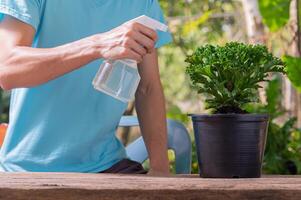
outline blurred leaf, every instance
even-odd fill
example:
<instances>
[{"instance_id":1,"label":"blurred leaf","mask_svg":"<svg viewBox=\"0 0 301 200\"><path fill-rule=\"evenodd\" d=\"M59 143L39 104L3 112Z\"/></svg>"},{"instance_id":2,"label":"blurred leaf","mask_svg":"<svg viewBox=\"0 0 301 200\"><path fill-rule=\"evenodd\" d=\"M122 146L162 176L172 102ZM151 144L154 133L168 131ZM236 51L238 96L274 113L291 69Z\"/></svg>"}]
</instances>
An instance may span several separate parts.
<instances>
[{"instance_id":1,"label":"blurred leaf","mask_svg":"<svg viewBox=\"0 0 301 200\"><path fill-rule=\"evenodd\" d=\"M169 161L170 170L172 173L176 173L175 164L175 152L172 150L168 150L168 158L170 162Z\"/></svg>"},{"instance_id":2,"label":"blurred leaf","mask_svg":"<svg viewBox=\"0 0 301 200\"><path fill-rule=\"evenodd\" d=\"M187 124L189 120L188 116L186 115L188 114L183 114L183 113L179 107L174 105L172 106L168 109L167 116L167 118L179 121L185 124Z\"/></svg>"},{"instance_id":3,"label":"blurred leaf","mask_svg":"<svg viewBox=\"0 0 301 200\"><path fill-rule=\"evenodd\" d=\"M289 20L290 4L291 0L259 0L259 7L261 14L263 18L263 22L269 27L270 31L275 32L282 28L282 27L286 25Z\"/></svg>"},{"instance_id":4,"label":"blurred leaf","mask_svg":"<svg viewBox=\"0 0 301 200\"><path fill-rule=\"evenodd\" d=\"M3 111L3 99L2 101L3 97L2 93L3 93L0 89L0 116Z\"/></svg>"},{"instance_id":5,"label":"blurred leaf","mask_svg":"<svg viewBox=\"0 0 301 200\"><path fill-rule=\"evenodd\" d=\"M285 55L283 59L287 66L286 67L287 75L290 80L295 88L300 92L301 92L301 77L300 79L301 71L301 58L299 58Z\"/></svg>"},{"instance_id":6,"label":"blurred leaf","mask_svg":"<svg viewBox=\"0 0 301 200\"><path fill-rule=\"evenodd\" d=\"M213 12L214 11L209 11L205 12L202 16L195 20L187 22L188 23L184 24L183 31L183 35L186 36L190 33L193 32L197 31L201 25L205 24L209 19Z\"/></svg>"},{"instance_id":7,"label":"blurred leaf","mask_svg":"<svg viewBox=\"0 0 301 200\"><path fill-rule=\"evenodd\" d=\"M266 89L266 93L267 103L266 107L268 112L269 113L271 118L275 118L282 114L281 111L280 104L281 106L281 99L282 95L281 86L281 81L279 77L272 79L269 83Z\"/></svg>"},{"instance_id":8,"label":"blurred leaf","mask_svg":"<svg viewBox=\"0 0 301 200\"><path fill-rule=\"evenodd\" d=\"M5 91L0 90L0 123L7 123L8 121L9 103L9 93L7 92L3 92Z\"/></svg>"},{"instance_id":9,"label":"blurred leaf","mask_svg":"<svg viewBox=\"0 0 301 200\"><path fill-rule=\"evenodd\" d=\"M267 99L267 104L258 103L256 104L249 104L246 108L249 112L256 113L268 113L270 117L270 121L268 131L268 135L267 139L265 152L263 169L264 173L269 174L293 174L301 172L301 157L300 151L301 147L300 140L300 136L301 132L294 127L296 123L296 118L289 118L283 123L278 124L276 119L284 117L286 113L281 111L281 102L280 100L282 96L280 91L281 87L280 81L277 76L276 79L272 79L269 83L266 89Z\"/></svg>"}]
</instances>

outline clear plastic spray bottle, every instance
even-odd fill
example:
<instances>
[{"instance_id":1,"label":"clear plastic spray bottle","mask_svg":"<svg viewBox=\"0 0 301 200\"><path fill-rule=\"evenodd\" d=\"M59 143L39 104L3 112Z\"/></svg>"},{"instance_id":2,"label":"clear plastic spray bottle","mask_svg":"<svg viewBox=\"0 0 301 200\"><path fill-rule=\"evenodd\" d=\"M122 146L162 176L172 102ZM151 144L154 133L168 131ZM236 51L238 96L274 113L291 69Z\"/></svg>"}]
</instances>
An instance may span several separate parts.
<instances>
[{"instance_id":1,"label":"clear plastic spray bottle","mask_svg":"<svg viewBox=\"0 0 301 200\"><path fill-rule=\"evenodd\" d=\"M93 85L95 89L111 96L123 102L127 102L131 101L134 97L136 91L140 81L140 76L138 72L137 63L135 60L127 59L121 60L105 60L102 64L93 81ZM168 26L162 23L144 15L139 17L132 20L131 21L139 23L154 30L159 30L164 32L168 31Z\"/></svg>"}]
</instances>

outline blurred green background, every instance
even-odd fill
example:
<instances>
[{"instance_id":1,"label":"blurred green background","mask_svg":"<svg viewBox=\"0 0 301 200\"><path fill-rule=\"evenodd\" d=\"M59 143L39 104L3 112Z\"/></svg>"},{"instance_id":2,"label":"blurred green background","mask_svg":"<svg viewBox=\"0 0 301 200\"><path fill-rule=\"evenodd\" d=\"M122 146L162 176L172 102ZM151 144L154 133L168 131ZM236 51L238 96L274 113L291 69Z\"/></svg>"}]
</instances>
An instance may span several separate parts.
<instances>
[{"instance_id":1,"label":"blurred green background","mask_svg":"<svg viewBox=\"0 0 301 200\"><path fill-rule=\"evenodd\" d=\"M259 90L261 102L250 106L249 110L253 112L265 112L271 115L264 167L264 173L271 174L301 174L301 135L298 128L301 127L301 97L297 90L301 88L300 45L301 31L300 8L301 2L297 0L174 0L159 0L164 12L174 39L173 43L160 49L160 72L166 98L167 117L180 121L185 124L191 135L193 141L193 132L190 119L186 117L188 113L205 113L203 98L190 88L190 82L185 73L186 64L183 60L197 47L209 43L222 45L230 41L237 41L249 43L261 43L266 45L276 56L283 57L288 65L288 75L290 80L286 77L271 75L271 84L263 85L265 89ZM9 94L0 90L0 122L8 122L8 106ZM138 129L120 129L118 134L123 143L127 144L137 137ZM193 173L198 173L195 149L193 155ZM134 105L130 103L127 115L135 114ZM174 170L174 155L170 151L171 169Z\"/></svg>"}]
</instances>

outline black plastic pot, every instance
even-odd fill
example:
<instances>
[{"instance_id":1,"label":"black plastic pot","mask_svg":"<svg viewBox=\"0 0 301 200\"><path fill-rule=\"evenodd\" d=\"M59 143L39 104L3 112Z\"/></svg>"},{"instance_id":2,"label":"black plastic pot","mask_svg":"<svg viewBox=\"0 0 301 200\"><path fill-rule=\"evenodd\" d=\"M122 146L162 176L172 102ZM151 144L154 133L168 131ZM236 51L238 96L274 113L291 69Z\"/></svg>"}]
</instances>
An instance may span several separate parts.
<instances>
[{"instance_id":1,"label":"black plastic pot","mask_svg":"<svg viewBox=\"0 0 301 200\"><path fill-rule=\"evenodd\" d=\"M261 176L261 171L267 134L268 122L268 115L260 114L215 114L213 115L191 115L193 122L194 131L197 150L199 168L201 177L208 178L257 178Z\"/></svg>"}]
</instances>

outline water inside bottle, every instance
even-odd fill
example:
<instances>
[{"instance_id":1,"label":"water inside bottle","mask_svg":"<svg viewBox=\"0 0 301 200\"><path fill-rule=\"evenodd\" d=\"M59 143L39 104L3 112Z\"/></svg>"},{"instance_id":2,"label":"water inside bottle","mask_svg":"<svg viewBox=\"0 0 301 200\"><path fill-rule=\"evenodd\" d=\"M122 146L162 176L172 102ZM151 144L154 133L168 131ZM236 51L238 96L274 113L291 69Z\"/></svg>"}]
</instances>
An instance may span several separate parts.
<instances>
[{"instance_id":1,"label":"water inside bottle","mask_svg":"<svg viewBox=\"0 0 301 200\"><path fill-rule=\"evenodd\" d=\"M116 98L124 102L127 102L133 99L140 80L140 77L137 68L130 66L125 62L118 60L111 63L105 62L100 69L93 82L94 88Z\"/></svg>"}]
</instances>

